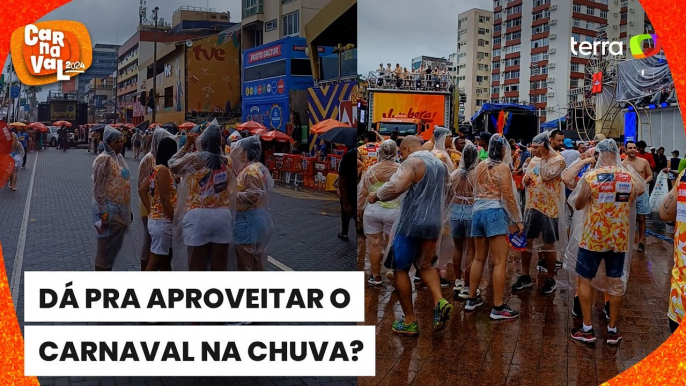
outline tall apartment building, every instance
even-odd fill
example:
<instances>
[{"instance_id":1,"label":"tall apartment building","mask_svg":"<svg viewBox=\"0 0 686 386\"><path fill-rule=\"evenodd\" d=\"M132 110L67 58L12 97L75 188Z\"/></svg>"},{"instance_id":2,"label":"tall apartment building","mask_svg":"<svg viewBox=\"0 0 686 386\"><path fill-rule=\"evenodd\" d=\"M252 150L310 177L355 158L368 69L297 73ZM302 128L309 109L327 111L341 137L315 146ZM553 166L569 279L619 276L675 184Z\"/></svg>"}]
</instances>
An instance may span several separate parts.
<instances>
[{"instance_id":1,"label":"tall apartment building","mask_svg":"<svg viewBox=\"0 0 686 386\"><path fill-rule=\"evenodd\" d=\"M493 24L493 12L480 9L473 9L459 14L458 19L457 75L457 89L466 96L466 101L458 106L458 111L468 119L485 103L489 102L491 66L491 43Z\"/></svg>"},{"instance_id":2,"label":"tall apartment building","mask_svg":"<svg viewBox=\"0 0 686 386\"><path fill-rule=\"evenodd\" d=\"M107 78L117 67L117 51L120 46L112 44L95 44L93 48L92 59L92 65L82 74L78 75L78 89L82 102L85 95L85 86L90 83L93 78Z\"/></svg>"},{"instance_id":3,"label":"tall apartment building","mask_svg":"<svg viewBox=\"0 0 686 386\"><path fill-rule=\"evenodd\" d=\"M242 0L242 19L241 23L242 49L244 50L267 44L286 37L305 37L304 26L323 8L332 0Z\"/></svg>"},{"instance_id":4,"label":"tall apartment building","mask_svg":"<svg viewBox=\"0 0 686 386\"><path fill-rule=\"evenodd\" d=\"M494 20L493 25L491 102L528 103L534 105L542 122L557 119L566 115L570 104L582 98L582 94L570 95L570 89L585 87L587 57L572 56L570 46L571 37L579 42L596 41L600 30L604 32L606 41L623 40L628 52L628 40L631 36L654 31L638 0L494 0Z\"/></svg>"}]
</instances>

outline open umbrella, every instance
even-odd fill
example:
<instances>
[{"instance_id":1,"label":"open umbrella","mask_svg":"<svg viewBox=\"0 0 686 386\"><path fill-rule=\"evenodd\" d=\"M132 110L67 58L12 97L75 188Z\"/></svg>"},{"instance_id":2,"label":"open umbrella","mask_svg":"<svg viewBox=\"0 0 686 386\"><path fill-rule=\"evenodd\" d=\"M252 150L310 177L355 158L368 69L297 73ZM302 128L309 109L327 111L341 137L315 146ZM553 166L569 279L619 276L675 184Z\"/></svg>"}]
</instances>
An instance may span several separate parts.
<instances>
[{"instance_id":1,"label":"open umbrella","mask_svg":"<svg viewBox=\"0 0 686 386\"><path fill-rule=\"evenodd\" d=\"M322 134L332 129L337 128L348 128L351 126L347 124L334 119L328 119L320 122L311 127L311 133L316 134Z\"/></svg>"},{"instance_id":2,"label":"open umbrella","mask_svg":"<svg viewBox=\"0 0 686 386\"><path fill-rule=\"evenodd\" d=\"M134 129L135 127L134 125L129 123L130 124L126 124L123 126L130 129Z\"/></svg>"},{"instance_id":3,"label":"open umbrella","mask_svg":"<svg viewBox=\"0 0 686 386\"><path fill-rule=\"evenodd\" d=\"M333 128L324 133L319 136L319 139L325 141L352 147L356 145L357 139L357 129L349 127L336 127L338 128Z\"/></svg>"},{"instance_id":4,"label":"open umbrella","mask_svg":"<svg viewBox=\"0 0 686 386\"><path fill-rule=\"evenodd\" d=\"M191 129L196 126L196 124L191 122L185 122L178 126L179 129Z\"/></svg>"},{"instance_id":5,"label":"open umbrella","mask_svg":"<svg viewBox=\"0 0 686 386\"><path fill-rule=\"evenodd\" d=\"M284 133L278 130L269 130L271 131L264 132L260 135L260 139L267 142L271 141L282 142L295 142L291 137Z\"/></svg>"},{"instance_id":6,"label":"open umbrella","mask_svg":"<svg viewBox=\"0 0 686 386\"><path fill-rule=\"evenodd\" d=\"M35 122L31 123L27 126L33 128L41 132L48 132L48 130L47 126L46 126L40 122Z\"/></svg>"},{"instance_id":7,"label":"open umbrella","mask_svg":"<svg viewBox=\"0 0 686 386\"><path fill-rule=\"evenodd\" d=\"M69 122L65 121L57 121L53 123L53 126L65 126L70 127L73 125Z\"/></svg>"},{"instance_id":8,"label":"open umbrella","mask_svg":"<svg viewBox=\"0 0 686 386\"><path fill-rule=\"evenodd\" d=\"M266 126L258 122L254 121L248 121L237 125L236 129L240 131L247 130L253 135L258 133L257 131L261 129L263 130L267 130Z\"/></svg>"},{"instance_id":9,"label":"open umbrella","mask_svg":"<svg viewBox=\"0 0 686 386\"><path fill-rule=\"evenodd\" d=\"M157 126L160 126L161 128L162 124L155 122L157 123L153 123L148 126L149 129L151 129Z\"/></svg>"},{"instance_id":10,"label":"open umbrella","mask_svg":"<svg viewBox=\"0 0 686 386\"><path fill-rule=\"evenodd\" d=\"M174 135L178 133L178 129L176 124L172 122L168 122L161 126L169 132Z\"/></svg>"},{"instance_id":11,"label":"open umbrella","mask_svg":"<svg viewBox=\"0 0 686 386\"><path fill-rule=\"evenodd\" d=\"M20 127L27 127L27 125L21 122L14 122L12 123L11 123L7 126Z\"/></svg>"}]
</instances>

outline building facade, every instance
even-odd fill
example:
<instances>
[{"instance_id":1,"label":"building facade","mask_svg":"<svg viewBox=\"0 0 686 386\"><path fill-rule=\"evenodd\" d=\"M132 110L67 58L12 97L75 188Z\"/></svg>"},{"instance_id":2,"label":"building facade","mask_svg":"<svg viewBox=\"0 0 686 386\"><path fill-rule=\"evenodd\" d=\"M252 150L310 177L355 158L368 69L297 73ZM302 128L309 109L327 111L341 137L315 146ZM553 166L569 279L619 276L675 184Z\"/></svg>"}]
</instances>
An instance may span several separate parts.
<instances>
[{"instance_id":1,"label":"building facade","mask_svg":"<svg viewBox=\"0 0 686 386\"><path fill-rule=\"evenodd\" d=\"M494 0L494 15L492 49L492 68L491 102L527 102L535 106L542 123L566 116L571 105L578 104L583 93L569 91L586 87L588 57L572 56L569 43L573 37L577 42L604 40L609 41L623 41L628 53L628 40L633 36L654 31L638 0L550 0L516 1Z\"/></svg>"},{"instance_id":2,"label":"building facade","mask_svg":"<svg viewBox=\"0 0 686 386\"><path fill-rule=\"evenodd\" d=\"M78 90L80 96L80 100L84 101L86 84L89 84L92 79L99 78L108 78L117 68L117 52L120 46L112 44L94 44L92 56L92 64L83 74L79 74L77 82Z\"/></svg>"},{"instance_id":3,"label":"building facade","mask_svg":"<svg viewBox=\"0 0 686 386\"><path fill-rule=\"evenodd\" d=\"M458 112L466 117L470 117L479 110L480 106L489 101L491 66L491 43L493 24L493 13L489 11L480 9L472 9L458 15L458 43L456 59L457 79L457 86L459 91L466 96L466 101L458 106Z\"/></svg>"},{"instance_id":4,"label":"building facade","mask_svg":"<svg viewBox=\"0 0 686 386\"><path fill-rule=\"evenodd\" d=\"M449 61L445 57L441 58L426 56L421 56L412 59L412 69L417 70L422 66L426 69L427 67L436 68L447 68L449 65ZM394 68L394 64L392 64L392 68Z\"/></svg>"},{"instance_id":5,"label":"building facade","mask_svg":"<svg viewBox=\"0 0 686 386\"><path fill-rule=\"evenodd\" d=\"M322 9L332 0L242 0L242 46L244 50L268 44L287 37L305 37L304 26Z\"/></svg>"}]
</instances>

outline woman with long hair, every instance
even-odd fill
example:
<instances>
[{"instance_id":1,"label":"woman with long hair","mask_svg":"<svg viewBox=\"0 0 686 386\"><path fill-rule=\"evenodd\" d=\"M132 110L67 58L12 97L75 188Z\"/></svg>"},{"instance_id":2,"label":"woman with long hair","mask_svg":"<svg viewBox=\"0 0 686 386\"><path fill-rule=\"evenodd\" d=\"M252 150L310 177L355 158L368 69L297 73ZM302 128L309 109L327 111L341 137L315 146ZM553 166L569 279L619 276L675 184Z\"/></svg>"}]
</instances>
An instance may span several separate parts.
<instances>
[{"instance_id":1,"label":"woman with long hair","mask_svg":"<svg viewBox=\"0 0 686 386\"><path fill-rule=\"evenodd\" d=\"M177 151L177 145L175 140L171 138L163 138L158 145L154 169L144 183L139 186L139 194L142 204L148 213L147 226L151 241L149 252L149 258L145 268L146 271L170 270L171 266L172 248L172 227L177 197L177 185L174 177L168 167L168 162Z\"/></svg>"}]
</instances>

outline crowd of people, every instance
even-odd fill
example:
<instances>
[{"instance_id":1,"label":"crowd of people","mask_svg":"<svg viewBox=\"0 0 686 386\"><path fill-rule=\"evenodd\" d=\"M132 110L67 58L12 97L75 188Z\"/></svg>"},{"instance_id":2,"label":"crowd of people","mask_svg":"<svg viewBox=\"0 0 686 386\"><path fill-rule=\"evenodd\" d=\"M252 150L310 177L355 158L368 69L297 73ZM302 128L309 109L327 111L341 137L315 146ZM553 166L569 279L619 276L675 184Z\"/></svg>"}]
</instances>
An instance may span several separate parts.
<instances>
[{"instance_id":1,"label":"crowd of people","mask_svg":"<svg viewBox=\"0 0 686 386\"><path fill-rule=\"evenodd\" d=\"M440 67L428 65L426 67L422 64L418 69L413 67L409 70L405 67L401 67L399 63L393 69L390 62L385 68L381 63L376 71L376 86L384 88L427 90L434 89L447 90L450 86L448 68L445 66Z\"/></svg>"},{"instance_id":2,"label":"crowd of people","mask_svg":"<svg viewBox=\"0 0 686 386\"><path fill-rule=\"evenodd\" d=\"M546 276L537 283L541 297L553 294L557 289L556 273L563 268L574 274L577 288L572 309L573 316L582 319L581 327L570 330L571 339L589 343L596 341L591 312L594 289L604 294L604 312L608 321L605 336L607 344L618 344L623 337L618 329L618 318L628 281L636 228L638 232L636 253L645 253L646 216L652 212L649 204L650 186L655 174L664 171L672 175L673 187L660 209L662 219L676 223L675 260L669 316L673 329L681 322L685 312L681 298L686 279L679 269L686 265L686 219L677 216L677 206L686 202L686 179L676 150L668 163L662 149L656 150L658 161L652 160L644 142L627 141L623 146L599 133L590 143L575 143L558 130L538 134L526 145L498 134L480 133L475 144L462 134L454 139L450 130L436 126L431 140L424 143L416 136L407 136L401 140L381 140L371 133L358 150L359 184L357 202L371 268L370 285L383 285L383 270L395 289L405 317L391 325L394 332L407 335L418 335L411 292L422 282L432 294L434 306L433 331L443 330L450 317L454 302L444 298L440 288L453 285L453 301L464 301L464 311L472 311L487 304L480 288L491 260L493 290L490 316L491 320L516 319L520 313L505 302L506 267L511 249L520 253L519 275L512 278L511 292L525 291L535 285L531 275L533 256L539 257L536 269ZM448 264L452 264L454 284L447 280Z\"/></svg>"},{"instance_id":3,"label":"crowd of people","mask_svg":"<svg viewBox=\"0 0 686 386\"><path fill-rule=\"evenodd\" d=\"M220 127L215 121L200 130L177 136L157 126L149 136L148 144L144 145L145 134L136 133L132 135L134 148L146 150L139 164L137 192L132 192L131 172L122 152L126 139L122 131L106 126L102 133L102 150L93 161L93 221L97 234L97 249L94 262L95 270L111 270L130 230L134 216L131 212L132 195L138 193L141 203L138 218L144 231L142 247L140 251L141 270L154 271L175 269L197 271L227 271L230 257L234 255L238 270L264 270L266 263L266 247L271 237L272 223L269 207L269 199L274 183L269 172L260 161L262 149L259 138L250 136L231 143L229 155Z\"/></svg>"}]
</instances>

